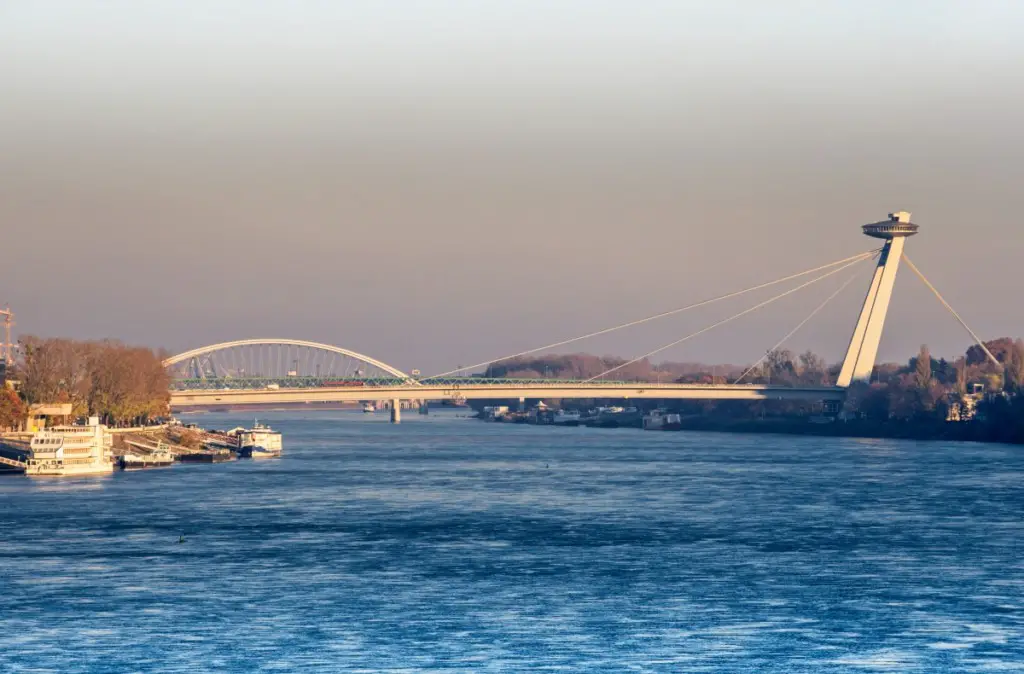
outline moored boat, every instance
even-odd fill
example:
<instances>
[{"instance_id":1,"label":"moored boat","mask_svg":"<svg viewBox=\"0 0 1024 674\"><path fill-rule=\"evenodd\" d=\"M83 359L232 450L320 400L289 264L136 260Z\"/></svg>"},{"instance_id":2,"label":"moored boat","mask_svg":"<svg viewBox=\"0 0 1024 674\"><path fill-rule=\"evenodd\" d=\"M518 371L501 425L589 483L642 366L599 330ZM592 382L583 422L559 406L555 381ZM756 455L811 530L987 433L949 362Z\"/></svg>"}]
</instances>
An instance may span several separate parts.
<instances>
[{"instance_id":1,"label":"moored boat","mask_svg":"<svg viewBox=\"0 0 1024 674\"><path fill-rule=\"evenodd\" d=\"M176 458L174 454L167 449L161 442L156 449L148 453L139 451L130 451L124 454L119 458L118 462L122 470L130 470L170 466L174 463Z\"/></svg>"},{"instance_id":2,"label":"moored boat","mask_svg":"<svg viewBox=\"0 0 1024 674\"><path fill-rule=\"evenodd\" d=\"M112 473L114 469L111 451L112 437L106 426L99 423L98 417L90 417L86 425L58 426L36 432L30 440L30 453L26 458L25 474L32 476L70 476L104 474Z\"/></svg>"},{"instance_id":3,"label":"moored boat","mask_svg":"<svg viewBox=\"0 0 1024 674\"><path fill-rule=\"evenodd\" d=\"M643 430L679 430L681 427L681 415L674 413L668 413L663 410L657 409L652 411L643 417Z\"/></svg>"},{"instance_id":4,"label":"moored boat","mask_svg":"<svg viewBox=\"0 0 1024 674\"><path fill-rule=\"evenodd\" d=\"M599 411L595 421L590 422L593 425L606 428L627 427L641 428L642 424L642 414L635 406L627 407L612 406L605 408L598 408Z\"/></svg>"},{"instance_id":5,"label":"moored boat","mask_svg":"<svg viewBox=\"0 0 1024 674\"><path fill-rule=\"evenodd\" d=\"M218 463L231 461L236 458L234 453L229 450L224 449L218 450L197 451L188 453L182 453L177 456L177 461L184 463Z\"/></svg>"},{"instance_id":6,"label":"moored boat","mask_svg":"<svg viewBox=\"0 0 1024 674\"><path fill-rule=\"evenodd\" d=\"M283 451L281 433L275 431L268 426L255 422L252 429L236 429L230 432L238 438L238 453L239 457L258 458L272 458L279 457Z\"/></svg>"},{"instance_id":7,"label":"moored boat","mask_svg":"<svg viewBox=\"0 0 1024 674\"><path fill-rule=\"evenodd\" d=\"M568 410L560 409L555 412L552 422L554 425L573 426L577 426L580 424L582 416L578 410Z\"/></svg>"}]
</instances>

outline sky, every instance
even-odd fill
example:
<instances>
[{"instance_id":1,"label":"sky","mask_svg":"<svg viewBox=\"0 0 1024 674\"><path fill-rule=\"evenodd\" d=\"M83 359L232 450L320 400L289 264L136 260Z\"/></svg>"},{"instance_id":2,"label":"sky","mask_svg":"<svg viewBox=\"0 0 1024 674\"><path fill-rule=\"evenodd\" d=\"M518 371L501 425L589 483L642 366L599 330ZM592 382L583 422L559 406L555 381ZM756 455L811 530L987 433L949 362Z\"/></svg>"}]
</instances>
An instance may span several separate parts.
<instances>
[{"instance_id":1,"label":"sky","mask_svg":"<svg viewBox=\"0 0 1024 674\"><path fill-rule=\"evenodd\" d=\"M402 368L435 372L543 345L831 262L873 248L859 227L897 209L912 211L922 233L908 242L908 253L978 334L1024 336L1019 287L1024 244L1019 218L1024 177L1024 4L1010 0L698 2L354 0L343 2L5 0L0 6L0 304L11 304L21 334L115 339L177 351L252 336L309 339L353 349ZM730 324L659 354L656 360L744 363L760 356L845 280L843 272ZM971 340L906 267L899 276L879 359L904 360L926 342L937 356L962 353ZM769 291L563 348L625 357L640 355L773 295ZM785 345L838 361L845 350L871 270L861 264L858 278Z\"/></svg>"}]
</instances>

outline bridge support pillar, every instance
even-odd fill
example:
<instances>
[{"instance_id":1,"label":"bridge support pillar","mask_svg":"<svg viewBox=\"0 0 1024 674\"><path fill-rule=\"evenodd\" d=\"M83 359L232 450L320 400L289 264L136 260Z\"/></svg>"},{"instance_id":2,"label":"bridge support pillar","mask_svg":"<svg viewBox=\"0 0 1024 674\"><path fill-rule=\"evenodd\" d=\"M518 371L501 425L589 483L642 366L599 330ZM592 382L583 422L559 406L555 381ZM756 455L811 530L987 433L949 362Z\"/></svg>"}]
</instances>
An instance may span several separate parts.
<instances>
[{"instance_id":1,"label":"bridge support pillar","mask_svg":"<svg viewBox=\"0 0 1024 674\"><path fill-rule=\"evenodd\" d=\"M391 401L390 408L390 419L391 423L396 424L400 423L401 417L401 401L396 399Z\"/></svg>"},{"instance_id":2,"label":"bridge support pillar","mask_svg":"<svg viewBox=\"0 0 1024 674\"><path fill-rule=\"evenodd\" d=\"M522 413L526 411L526 400L524 397L520 397L518 401L518 412Z\"/></svg>"},{"instance_id":3,"label":"bridge support pillar","mask_svg":"<svg viewBox=\"0 0 1024 674\"><path fill-rule=\"evenodd\" d=\"M428 404L426 400L422 400L424 401L420 401L419 408L419 413L422 415L428 415L429 411Z\"/></svg>"},{"instance_id":4,"label":"bridge support pillar","mask_svg":"<svg viewBox=\"0 0 1024 674\"><path fill-rule=\"evenodd\" d=\"M883 249L857 323L837 382L838 386L847 387L853 381L869 381L871 376L902 251L904 239L900 238L886 243Z\"/></svg>"},{"instance_id":5,"label":"bridge support pillar","mask_svg":"<svg viewBox=\"0 0 1024 674\"><path fill-rule=\"evenodd\" d=\"M895 281L907 236L916 232L917 226L909 222L909 213L901 212L890 214L890 221L864 226L865 233L873 237L886 239L880 253L875 271L837 380L837 386L846 388L853 382L870 382Z\"/></svg>"}]
</instances>

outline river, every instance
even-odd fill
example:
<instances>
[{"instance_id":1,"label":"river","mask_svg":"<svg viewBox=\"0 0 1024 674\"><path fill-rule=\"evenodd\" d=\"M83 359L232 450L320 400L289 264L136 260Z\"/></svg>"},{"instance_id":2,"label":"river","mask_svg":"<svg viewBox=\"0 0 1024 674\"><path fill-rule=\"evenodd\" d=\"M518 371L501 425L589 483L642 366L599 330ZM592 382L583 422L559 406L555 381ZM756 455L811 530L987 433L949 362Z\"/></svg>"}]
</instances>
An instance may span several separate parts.
<instances>
[{"instance_id":1,"label":"river","mask_svg":"<svg viewBox=\"0 0 1024 674\"><path fill-rule=\"evenodd\" d=\"M281 412L260 417L284 433L285 457L276 460L190 465L97 478L51 479L0 476L0 672L401 672L434 671L495 672L953 672L1024 671L1024 448L996 445L493 425L447 414L407 415L397 427L382 414ZM252 423L243 415L209 414L193 418L208 428Z\"/></svg>"}]
</instances>

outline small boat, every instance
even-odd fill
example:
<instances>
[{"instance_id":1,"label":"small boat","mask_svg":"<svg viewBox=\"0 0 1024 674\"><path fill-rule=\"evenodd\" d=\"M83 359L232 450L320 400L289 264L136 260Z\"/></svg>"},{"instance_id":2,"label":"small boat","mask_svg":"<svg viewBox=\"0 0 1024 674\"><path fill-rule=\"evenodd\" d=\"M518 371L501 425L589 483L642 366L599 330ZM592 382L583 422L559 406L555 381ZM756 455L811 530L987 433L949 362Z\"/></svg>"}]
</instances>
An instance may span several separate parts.
<instances>
[{"instance_id":1,"label":"small boat","mask_svg":"<svg viewBox=\"0 0 1024 674\"><path fill-rule=\"evenodd\" d=\"M663 410L656 409L643 417L643 430L679 430L681 427L681 415L674 413L668 413Z\"/></svg>"},{"instance_id":2,"label":"small boat","mask_svg":"<svg viewBox=\"0 0 1024 674\"><path fill-rule=\"evenodd\" d=\"M177 461L184 463L219 463L232 461L237 457L229 450L211 450L209 451L200 451L178 454Z\"/></svg>"},{"instance_id":3,"label":"small boat","mask_svg":"<svg viewBox=\"0 0 1024 674\"><path fill-rule=\"evenodd\" d=\"M579 411L575 410L559 410L554 414L552 423L555 425L572 426L578 426L581 421L581 415Z\"/></svg>"},{"instance_id":4,"label":"small boat","mask_svg":"<svg viewBox=\"0 0 1024 674\"><path fill-rule=\"evenodd\" d=\"M376 407L374 403L370 402L363 403L362 409L363 413L371 414L376 412Z\"/></svg>"},{"instance_id":5,"label":"small boat","mask_svg":"<svg viewBox=\"0 0 1024 674\"><path fill-rule=\"evenodd\" d=\"M131 451L126 453L120 457L118 462L121 470L129 470L171 466L175 461L175 455L168 450L161 442L157 449L148 453L144 453L136 451Z\"/></svg>"},{"instance_id":6,"label":"small boat","mask_svg":"<svg viewBox=\"0 0 1024 674\"><path fill-rule=\"evenodd\" d=\"M600 407L596 422L591 422L598 427L610 428L625 427L634 427L638 428L642 427L642 415L636 407L629 407L625 408L617 406L601 408Z\"/></svg>"}]
</instances>

